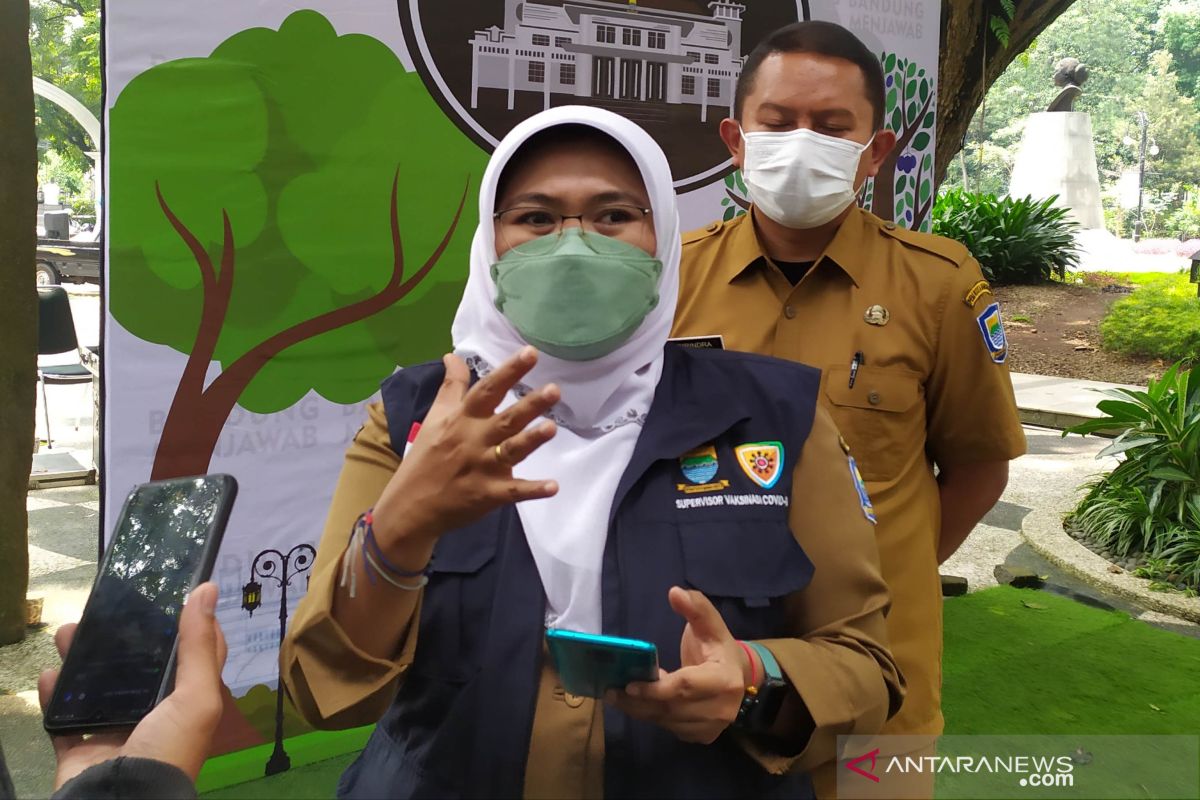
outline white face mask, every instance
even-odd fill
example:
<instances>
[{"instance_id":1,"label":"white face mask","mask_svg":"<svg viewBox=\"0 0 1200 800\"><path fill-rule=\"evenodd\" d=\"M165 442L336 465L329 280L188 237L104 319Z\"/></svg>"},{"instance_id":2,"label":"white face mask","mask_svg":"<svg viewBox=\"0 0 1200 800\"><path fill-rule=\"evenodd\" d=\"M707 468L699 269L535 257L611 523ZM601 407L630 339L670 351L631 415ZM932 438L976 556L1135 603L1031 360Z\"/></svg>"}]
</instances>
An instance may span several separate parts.
<instances>
[{"instance_id":1,"label":"white face mask","mask_svg":"<svg viewBox=\"0 0 1200 800\"><path fill-rule=\"evenodd\" d=\"M854 202L857 192L854 182L861 154L869 147L875 136L865 144L819 134L809 129L802 128L784 132L741 132L745 145L743 174L751 201L769 218L786 227L797 229L813 228L829 222Z\"/></svg>"}]
</instances>

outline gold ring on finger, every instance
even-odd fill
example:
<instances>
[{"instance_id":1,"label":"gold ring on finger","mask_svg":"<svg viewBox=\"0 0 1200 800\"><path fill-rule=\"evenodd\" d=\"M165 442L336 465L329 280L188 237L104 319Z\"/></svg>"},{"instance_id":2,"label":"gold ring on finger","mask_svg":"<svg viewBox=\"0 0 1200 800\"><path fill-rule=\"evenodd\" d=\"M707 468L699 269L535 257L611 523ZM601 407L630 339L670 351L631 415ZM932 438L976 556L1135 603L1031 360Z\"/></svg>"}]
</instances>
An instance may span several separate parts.
<instances>
[{"instance_id":1,"label":"gold ring on finger","mask_svg":"<svg viewBox=\"0 0 1200 800\"><path fill-rule=\"evenodd\" d=\"M504 456L503 447L503 442L496 445L494 449L495 456L498 462L508 467L512 466Z\"/></svg>"}]
</instances>

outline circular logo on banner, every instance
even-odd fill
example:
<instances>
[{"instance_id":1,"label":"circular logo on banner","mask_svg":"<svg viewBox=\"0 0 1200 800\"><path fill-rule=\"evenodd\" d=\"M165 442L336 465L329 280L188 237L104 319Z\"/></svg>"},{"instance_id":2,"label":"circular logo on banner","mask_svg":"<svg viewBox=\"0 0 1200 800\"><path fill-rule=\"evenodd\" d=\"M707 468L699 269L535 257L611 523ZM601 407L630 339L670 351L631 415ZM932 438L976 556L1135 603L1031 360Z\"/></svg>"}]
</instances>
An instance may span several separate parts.
<instances>
[{"instance_id":1,"label":"circular logo on banner","mask_svg":"<svg viewBox=\"0 0 1200 800\"><path fill-rule=\"evenodd\" d=\"M713 0L456 0L451 12L445 0L397 0L407 47L429 92L463 131L488 152L520 121L547 108L571 104L598 106L620 114L644 127L667 152L679 191L694 189L727 175L733 168L717 130L721 120L731 115L735 89L746 56L760 40L776 28L807 17L808 0L748 3Z\"/></svg>"}]
</instances>

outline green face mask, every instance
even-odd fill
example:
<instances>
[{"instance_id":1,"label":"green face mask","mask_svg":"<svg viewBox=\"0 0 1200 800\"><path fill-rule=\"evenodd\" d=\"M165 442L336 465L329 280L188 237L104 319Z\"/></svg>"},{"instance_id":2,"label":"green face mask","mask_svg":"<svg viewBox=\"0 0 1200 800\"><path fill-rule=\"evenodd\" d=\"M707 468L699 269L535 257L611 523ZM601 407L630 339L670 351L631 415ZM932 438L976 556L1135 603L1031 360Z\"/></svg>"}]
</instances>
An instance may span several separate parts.
<instances>
[{"instance_id":1,"label":"green face mask","mask_svg":"<svg viewBox=\"0 0 1200 800\"><path fill-rule=\"evenodd\" d=\"M530 344L551 355L565 360L582 361L603 357L627 341L658 302L658 281L663 267L660 261L634 245L595 233L583 234L580 228L567 228L558 236L543 237L506 253L490 270L497 289L496 306Z\"/></svg>"}]
</instances>

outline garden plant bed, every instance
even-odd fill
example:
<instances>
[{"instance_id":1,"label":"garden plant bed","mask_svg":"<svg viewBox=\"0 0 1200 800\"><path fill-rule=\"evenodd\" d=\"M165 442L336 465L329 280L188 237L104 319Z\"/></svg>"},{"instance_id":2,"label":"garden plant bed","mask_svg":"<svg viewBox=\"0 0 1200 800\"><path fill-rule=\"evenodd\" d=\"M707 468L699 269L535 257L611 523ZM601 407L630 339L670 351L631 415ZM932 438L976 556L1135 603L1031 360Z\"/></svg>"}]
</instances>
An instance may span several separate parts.
<instances>
[{"instance_id":1,"label":"garden plant bed","mask_svg":"<svg viewBox=\"0 0 1200 800\"><path fill-rule=\"evenodd\" d=\"M1009 343L1008 366L1015 372L1128 384L1145 385L1148 379L1160 377L1169 365L1159 359L1130 357L1101 349L1100 324L1114 302L1127 296L1132 287L1067 284L1054 282L1036 285L994 286L994 293L1002 308Z\"/></svg>"},{"instance_id":2,"label":"garden plant bed","mask_svg":"<svg viewBox=\"0 0 1200 800\"><path fill-rule=\"evenodd\" d=\"M1067 520L1063 526L1067 534L1094 553L1112 563L1117 569L1109 569L1119 574L1120 570L1148 579L1148 588L1155 591L1167 591L1178 590L1188 596L1196 596L1196 587L1189 586L1186 580L1177 572L1164 572L1155 569L1153 561L1140 551L1132 551L1127 555L1121 555L1113 550L1110 545L1098 542Z\"/></svg>"}]
</instances>

